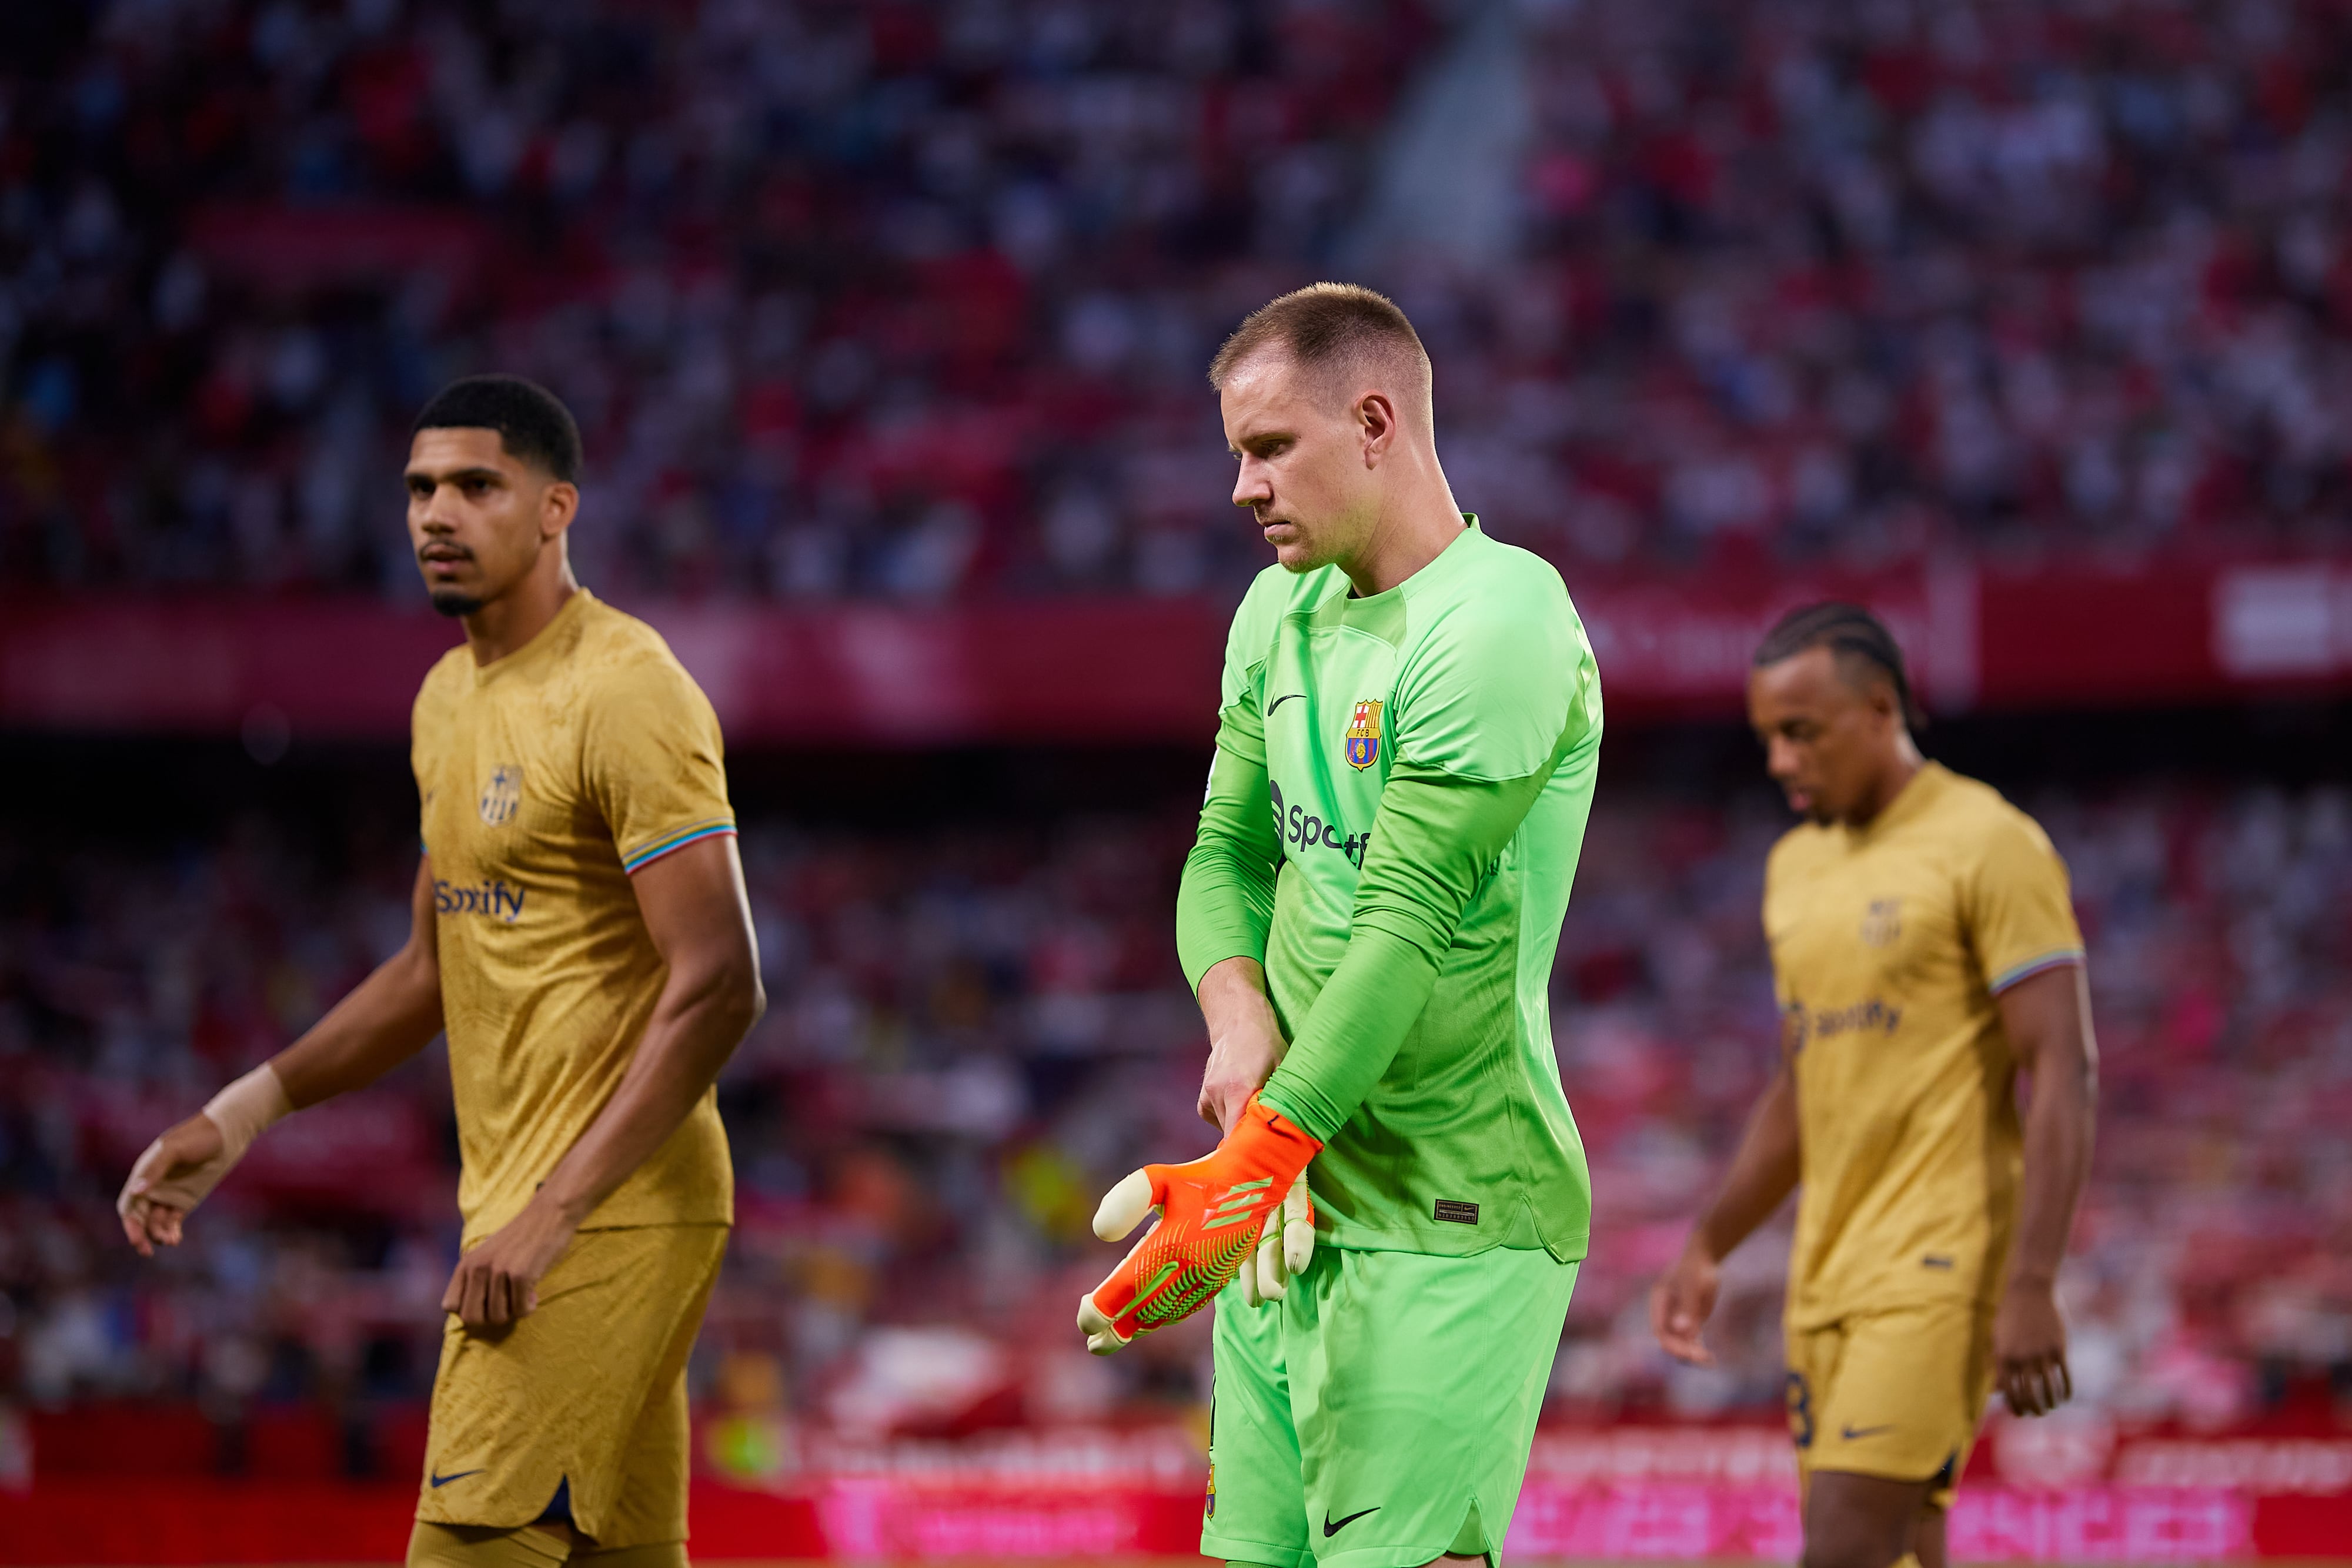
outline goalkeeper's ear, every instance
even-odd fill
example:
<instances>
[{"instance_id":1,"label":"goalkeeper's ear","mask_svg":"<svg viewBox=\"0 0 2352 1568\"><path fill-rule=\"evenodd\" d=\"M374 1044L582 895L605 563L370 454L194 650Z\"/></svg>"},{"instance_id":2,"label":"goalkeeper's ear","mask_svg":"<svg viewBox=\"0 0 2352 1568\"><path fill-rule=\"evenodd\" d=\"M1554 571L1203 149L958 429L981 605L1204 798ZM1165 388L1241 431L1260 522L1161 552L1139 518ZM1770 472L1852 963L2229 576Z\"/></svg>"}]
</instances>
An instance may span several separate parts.
<instances>
[{"instance_id":1,"label":"goalkeeper's ear","mask_svg":"<svg viewBox=\"0 0 2352 1568\"><path fill-rule=\"evenodd\" d=\"M1132 1172L1109 1189L1101 1201L1091 1224L1094 1231L1104 1242L1122 1239L1160 1203L1160 1196L1149 1167Z\"/></svg>"}]
</instances>

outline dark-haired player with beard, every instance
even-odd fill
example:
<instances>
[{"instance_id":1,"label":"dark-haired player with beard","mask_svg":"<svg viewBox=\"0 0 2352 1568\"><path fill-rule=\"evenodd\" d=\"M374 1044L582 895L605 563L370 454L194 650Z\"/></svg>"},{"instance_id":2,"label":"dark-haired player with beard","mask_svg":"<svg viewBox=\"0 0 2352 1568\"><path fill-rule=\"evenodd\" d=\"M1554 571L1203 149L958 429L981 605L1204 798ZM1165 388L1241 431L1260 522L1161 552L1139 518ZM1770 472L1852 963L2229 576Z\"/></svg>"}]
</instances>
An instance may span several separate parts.
<instances>
[{"instance_id":1,"label":"dark-haired player with beard","mask_svg":"<svg viewBox=\"0 0 2352 1568\"><path fill-rule=\"evenodd\" d=\"M2063 866L2039 825L1989 788L1923 759L1910 734L1916 716L1900 650L1884 625L1860 607L1832 601L1791 612L1756 653L1748 701L1770 775L1806 821L1781 839L1768 862L1763 915L1783 1019L1782 1061L1746 1130L1719 1193L1652 1297L1654 1330L1671 1354L1701 1364L1722 1260L1797 1187L1800 1196L1786 1308L1788 1410L1802 1477L1806 1568L1943 1567L1946 1511L1993 1385L2019 1416L2042 1415L2072 1395L2054 1285L2093 1145L2095 1058L2082 947ZM2021 1124L2015 1092L2021 1072L2032 1080Z\"/></svg>"},{"instance_id":2,"label":"dark-haired player with beard","mask_svg":"<svg viewBox=\"0 0 2352 1568\"><path fill-rule=\"evenodd\" d=\"M415 702L412 746L424 840L408 942L305 1035L159 1138L139 1160L120 1202L126 1235L141 1253L179 1241L184 1218L272 1121L375 1080L446 1030L461 1149L462 1256L443 1300L446 1321L410 1563L462 1568L539 1568L576 1556L613 1568L673 1568L684 1563L688 1430L684 1371L732 1220L731 1169L712 1083L763 1005L713 710L656 633L579 587L565 543L579 506L580 439L569 413L546 390L514 377L475 377L446 388L417 418L405 476L411 540L435 608L463 622L467 641L434 666Z\"/></svg>"}]
</instances>

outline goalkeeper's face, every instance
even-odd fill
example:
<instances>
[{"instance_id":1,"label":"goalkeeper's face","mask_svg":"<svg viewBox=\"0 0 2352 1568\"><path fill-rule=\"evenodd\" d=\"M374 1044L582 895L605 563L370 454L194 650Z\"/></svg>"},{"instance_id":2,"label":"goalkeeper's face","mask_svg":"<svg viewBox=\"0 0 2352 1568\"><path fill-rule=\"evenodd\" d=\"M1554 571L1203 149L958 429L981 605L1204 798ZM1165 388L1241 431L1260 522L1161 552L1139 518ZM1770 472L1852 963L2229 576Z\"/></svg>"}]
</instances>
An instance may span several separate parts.
<instances>
[{"instance_id":1,"label":"goalkeeper's face","mask_svg":"<svg viewBox=\"0 0 2352 1568\"><path fill-rule=\"evenodd\" d=\"M1282 566L1297 573L1360 557L1378 530L1390 469L1383 460L1395 444L1397 426L1390 398L1371 391L1349 402L1334 391L1331 377L1300 370L1286 354L1268 351L1247 361L1227 376L1219 392L1228 447L1239 464L1232 501L1250 510Z\"/></svg>"}]
</instances>

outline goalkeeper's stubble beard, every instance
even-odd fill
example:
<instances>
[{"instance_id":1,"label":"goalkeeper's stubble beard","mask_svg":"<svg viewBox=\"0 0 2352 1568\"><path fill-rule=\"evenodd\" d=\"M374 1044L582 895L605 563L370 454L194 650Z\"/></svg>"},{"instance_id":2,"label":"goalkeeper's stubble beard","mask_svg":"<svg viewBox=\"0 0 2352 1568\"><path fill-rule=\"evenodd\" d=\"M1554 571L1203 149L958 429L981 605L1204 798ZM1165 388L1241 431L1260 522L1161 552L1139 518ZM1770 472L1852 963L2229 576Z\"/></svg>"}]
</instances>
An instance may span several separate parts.
<instances>
[{"instance_id":1,"label":"goalkeeper's stubble beard","mask_svg":"<svg viewBox=\"0 0 2352 1568\"><path fill-rule=\"evenodd\" d=\"M1361 553L1370 527L1344 512L1311 524L1268 508L1254 508L1262 532L1276 551L1277 562L1295 576L1346 562Z\"/></svg>"}]
</instances>

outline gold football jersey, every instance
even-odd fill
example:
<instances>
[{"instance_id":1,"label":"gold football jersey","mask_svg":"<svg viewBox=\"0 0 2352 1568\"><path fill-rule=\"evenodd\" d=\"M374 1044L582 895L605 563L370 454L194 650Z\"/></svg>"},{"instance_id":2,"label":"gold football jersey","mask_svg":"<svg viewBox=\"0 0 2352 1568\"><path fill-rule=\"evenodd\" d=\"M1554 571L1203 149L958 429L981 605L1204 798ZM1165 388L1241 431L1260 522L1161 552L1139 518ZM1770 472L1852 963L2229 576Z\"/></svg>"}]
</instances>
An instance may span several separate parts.
<instances>
[{"instance_id":1,"label":"gold football jersey","mask_svg":"<svg viewBox=\"0 0 2352 1568\"><path fill-rule=\"evenodd\" d=\"M2021 1145L2013 1059L1995 999L2000 991L2035 972L2084 958L2064 867L2040 826L1987 786L1927 763L1874 821L1861 828L1804 824L1784 836L1768 860L1763 915L1798 1099L1801 1185L1789 1289L1789 1323L1799 1330L1834 1322L1853 1312L1953 1297L1996 1300L2015 1218Z\"/></svg>"},{"instance_id":2,"label":"gold football jersey","mask_svg":"<svg viewBox=\"0 0 2352 1568\"><path fill-rule=\"evenodd\" d=\"M664 984L666 969L642 921L629 875L673 849L734 830L716 716L703 694L653 629L578 591L529 645L483 667L460 645L428 674L413 709L413 767L422 803L422 837L433 880L444 1008L462 1157L460 1201L468 1245L506 1224L599 1113L631 1061ZM731 1220L731 1165L713 1092L705 1095L673 1135L589 1217L584 1228Z\"/></svg>"}]
</instances>

